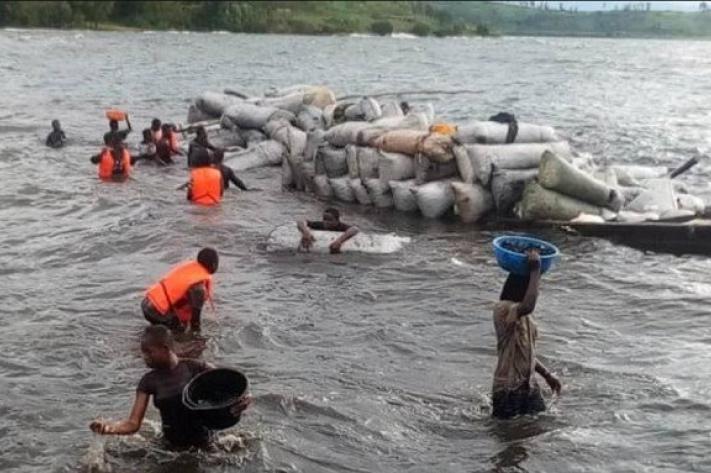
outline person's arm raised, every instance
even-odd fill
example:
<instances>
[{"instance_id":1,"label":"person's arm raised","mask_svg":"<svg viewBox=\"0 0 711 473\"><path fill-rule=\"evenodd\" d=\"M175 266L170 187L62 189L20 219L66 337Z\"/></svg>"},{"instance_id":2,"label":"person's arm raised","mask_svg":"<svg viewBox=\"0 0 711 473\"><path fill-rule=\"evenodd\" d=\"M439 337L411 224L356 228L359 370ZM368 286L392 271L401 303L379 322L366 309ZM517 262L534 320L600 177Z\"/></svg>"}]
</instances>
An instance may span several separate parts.
<instances>
[{"instance_id":1,"label":"person's arm raised","mask_svg":"<svg viewBox=\"0 0 711 473\"><path fill-rule=\"evenodd\" d=\"M137 391L133 406L129 418L121 421L113 422L98 420L93 421L90 425L90 429L94 432L103 435L130 435L136 433L140 428L145 415L149 399L149 394L141 391Z\"/></svg>"},{"instance_id":2,"label":"person's arm raised","mask_svg":"<svg viewBox=\"0 0 711 473\"><path fill-rule=\"evenodd\" d=\"M528 259L530 275L527 289L522 301L518 306L518 317L529 315L534 311L536 304L539 290L541 262L539 253L535 250L529 250L528 255Z\"/></svg>"}]
</instances>

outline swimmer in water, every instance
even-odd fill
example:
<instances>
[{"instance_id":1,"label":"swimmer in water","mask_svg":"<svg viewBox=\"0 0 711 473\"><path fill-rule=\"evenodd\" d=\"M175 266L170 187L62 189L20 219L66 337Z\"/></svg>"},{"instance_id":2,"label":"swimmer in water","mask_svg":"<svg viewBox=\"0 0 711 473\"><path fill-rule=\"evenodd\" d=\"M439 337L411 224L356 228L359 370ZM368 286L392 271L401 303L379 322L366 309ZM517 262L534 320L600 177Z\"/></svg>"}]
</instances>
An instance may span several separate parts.
<instances>
[{"instance_id":1,"label":"swimmer in water","mask_svg":"<svg viewBox=\"0 0 711 473\"><path fill-rule=\"evenodd\" d=\"M201 329L201 314L205 302L212 299L212 276L217 270L219 266L219 259L217 251L212 248L203 248L198 253L196 260L187 261L177 266L158 282L149 288L141 304L142 311L146 320L152 324L164 325L173 330L183 333L188 327L195 332Z\"/></svg>"},{"instance_id":2,"label":"swimmer in water","mask_svg":"<svg viewBox=\"0 0 711 473\"><path fill-rule=\"evenodd\" d=\"M154 118L151 123L150 131L153 142L157 144L161 139L162 137L162 132L161 128L162 124L160 119Z\"/></svg>"},{"instance_id":3,"label":"swimmer in water","mask_svg":"<svg viewBox=\"0 0 711 473\"><path fill-rule=\"evenodd\" d=\"M332 231L337 232L343 232L338 238L331 243L329 248L331 254L339 253L343 244L359 233L359 229L355 226L340 221L340 214L338 210L333 208L327 208L323 214L322 221L301 221L297 222L297 227L302 236L300 247L307 251L310 249L315 239L310 230Z\"/></svg>"},{"instance_id":4,"label":"swimmer in water","mask_svg":"<svg viewBox=\"0 0 711 473\"><path fill-rule=\"evenodd\" d=\"M130 435L138 432L143 422L150 398L153 397L153 403L160 413L163 437L172 448L181 449L195 447L210 450L213 434L200 421L199 417L182 403L183 388L197 375L215 367L211 364L198 360L179 358L175 350L175 343L170 330L162 326L149 326L145 330L141 340L141 349L146 366L152 370L143 376L138 384L132 409L127 419L114 422L98 419L91 422L90 428L93 432L104 435ZM253 401L251 396L245 394L231 410L231 414L238 419Z\"/></svg>"},{"instance_id":5,"label":"swimmer in water","mask_svg":"<svg viewBox=\"0 0 711 473\"><path fill-rule=\"evenodd\" d=\"M66 141L66 136L64 132L61 128L60 121L55 119L51 122L52 130L46 139L46 146L54 148L59 148L63 146Z\"/></svg>"},{"instance_id":6,"label":"swimmer in water","mask_svg":"<svg viewBox=\"0 0 711 473\"><path fill-rule=\"evenodd\" d=\"M554 393L559 395L562 387L557 377L552 373L536 358L535 347L538 332L532 317L538 295L541 272L540 256L537 250L528 250L528 260L530 271L528 276L509 274L500 296L500 301L495 304L493 317L497 341L497 350L498 360L494 376L492 395L493 408L492 416L504 419L525 414L533 414L545 410L546 406L536 379L536 373L542 376Z\"/></svg>"}]
</instances>

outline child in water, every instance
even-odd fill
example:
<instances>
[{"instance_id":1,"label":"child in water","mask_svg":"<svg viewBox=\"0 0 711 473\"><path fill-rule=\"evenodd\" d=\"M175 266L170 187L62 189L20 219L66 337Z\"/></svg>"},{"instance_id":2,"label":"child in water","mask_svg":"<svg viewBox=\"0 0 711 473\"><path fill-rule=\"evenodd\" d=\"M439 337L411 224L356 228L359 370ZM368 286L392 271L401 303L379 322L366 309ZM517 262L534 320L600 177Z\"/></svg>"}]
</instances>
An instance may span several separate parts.
<instances>
[{"instance_id":1,"label":"child in water","mask_svg":"<svg viewBox=\"0 0 711 473\"><path fill-rule=\"evenodd\" d=\"M526 414L533 414L545 410L546 406L535 375L537 373L544 379L554 393L559 394L562 386L557 377L552 373L536 358L535 347L538 331L532 317L538 295L541 272L541 262L538 250L528 250L529 274L525 276L514 274L509 274L501 293L499 302L494 307L494 323L497 340L497 348L498 360L495 372L492 392L493 416L504 419Z\"/></svg>"},{"instance_id":2,"label":"child in water","mask_svg":"<svg viewBox=\"0 0 711 473\"><path fill-rule=\"evenodd\" d=\"M115 422L96 420L89 425L93 432L104 435L130 435L138 432L142 424L151 395L154 405L160 412L163 436L172 448L183 449L193 447L210 449L212 441L212 432L202 425L198 417L182 403L183 388L197 375L215 367L203 361L179 358L175 351L173 336L168 328L160 325L154 325L146 328L141 341L141 348L146 365L153 369L143 376L138 385L133 406L127 419ZM232 414L238 419L252 401L252 397L245 394L232 410Z\"/></svg>"}]
</instances>

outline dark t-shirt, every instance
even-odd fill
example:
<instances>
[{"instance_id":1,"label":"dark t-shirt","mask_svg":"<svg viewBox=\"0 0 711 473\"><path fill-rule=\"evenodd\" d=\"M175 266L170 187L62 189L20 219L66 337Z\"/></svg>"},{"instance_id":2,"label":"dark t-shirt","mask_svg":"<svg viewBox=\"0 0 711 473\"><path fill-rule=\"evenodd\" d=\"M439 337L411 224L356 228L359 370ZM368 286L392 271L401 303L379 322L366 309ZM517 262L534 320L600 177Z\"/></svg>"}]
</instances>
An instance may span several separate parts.
<instances>
[{"instance_id":1,"label":"dark t-shirt","mask_svg":"<svg viewBox=\"0 0 711 473\"><path fill-rule=\"evenodd\" d=\"M326 227L323 221L307 221L308 228L315 230L344 232L351 228L352 225L347 224L339 221L334 227L330 228Z\"/></svg>"},{"instance_id":2,"label":"dark t-shirt","mask_svg":"<svg viewBox=\"0 0 711 473\"><path fill-rule=\"evenodd\" d=\"M208 369L207 365L200 360L181 359L174 369L155 369L144 375L140 381L137 390L153 396L154 405L160 412L164 438L176 446L205 446L209 443L210 433L199 421L195 415L182 402L182 393L185 386L198 374Z\"/></svg>"},{"instance_id":3,"label":"dark t-shirt","mask_svg":"<svg viewBox=\"0 0 711 473\"><path fill-rule=\"evenodd\" d=\"M130 132L130 130L119 130L115 132L113 131L109 131L104 134L104 143L112 144L114 142L114 138L117 137L122 141L126 140L127 136Z\"/></svg>"}]
</instances>

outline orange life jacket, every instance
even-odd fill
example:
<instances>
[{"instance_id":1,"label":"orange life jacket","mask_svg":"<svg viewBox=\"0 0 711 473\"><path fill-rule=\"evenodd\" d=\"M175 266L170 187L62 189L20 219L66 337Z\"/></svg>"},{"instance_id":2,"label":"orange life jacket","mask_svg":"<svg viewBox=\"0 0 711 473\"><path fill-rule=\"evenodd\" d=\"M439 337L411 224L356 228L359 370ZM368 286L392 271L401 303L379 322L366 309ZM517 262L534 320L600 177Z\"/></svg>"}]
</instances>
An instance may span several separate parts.
<instances>
[{"instance_id":1,"label":"orange life jacket","mask_svg":"<svg viewBox=\"0 0 711 473\"><path fill-rule=\"evenodd\" d=\"M187 298L187 292L190 287L198 283L204 283L208 301L212 299L212 277L205 267L196 261L183 262L174 268L162 279L147 290L146 295L156 310L162 315L166 315L171 312L175 313L180 321L185 324L189 323L192 317L192 308Z\"/></svg>"},{"instance_id":2,"label":"orange life jacket","mask_svg":"<svg viewBox=\"0 0 711 473\"><path fill-rule=\"evenodd\" d=\"M200 167L191 169L190 174L190 200L196 204L205 205L215 205L221 201L223 190L223 184L222 173L217 169L213 167Z\"/></svg>"},{"instance_id":3,"label":"orange life jacket","mask_svg":"<svg viewBox=\"0 0 711 473\"><path fill-rule=\"evenodd\" d=\"M115 161L111 148L104 148L102 151L98 167L98 171L99 177L103 180L111 180L117 178L124 178L128 177L131 171L131 158L129 152L124 148L122 154L120 161Z\"/></svg>"}]
</instances>

